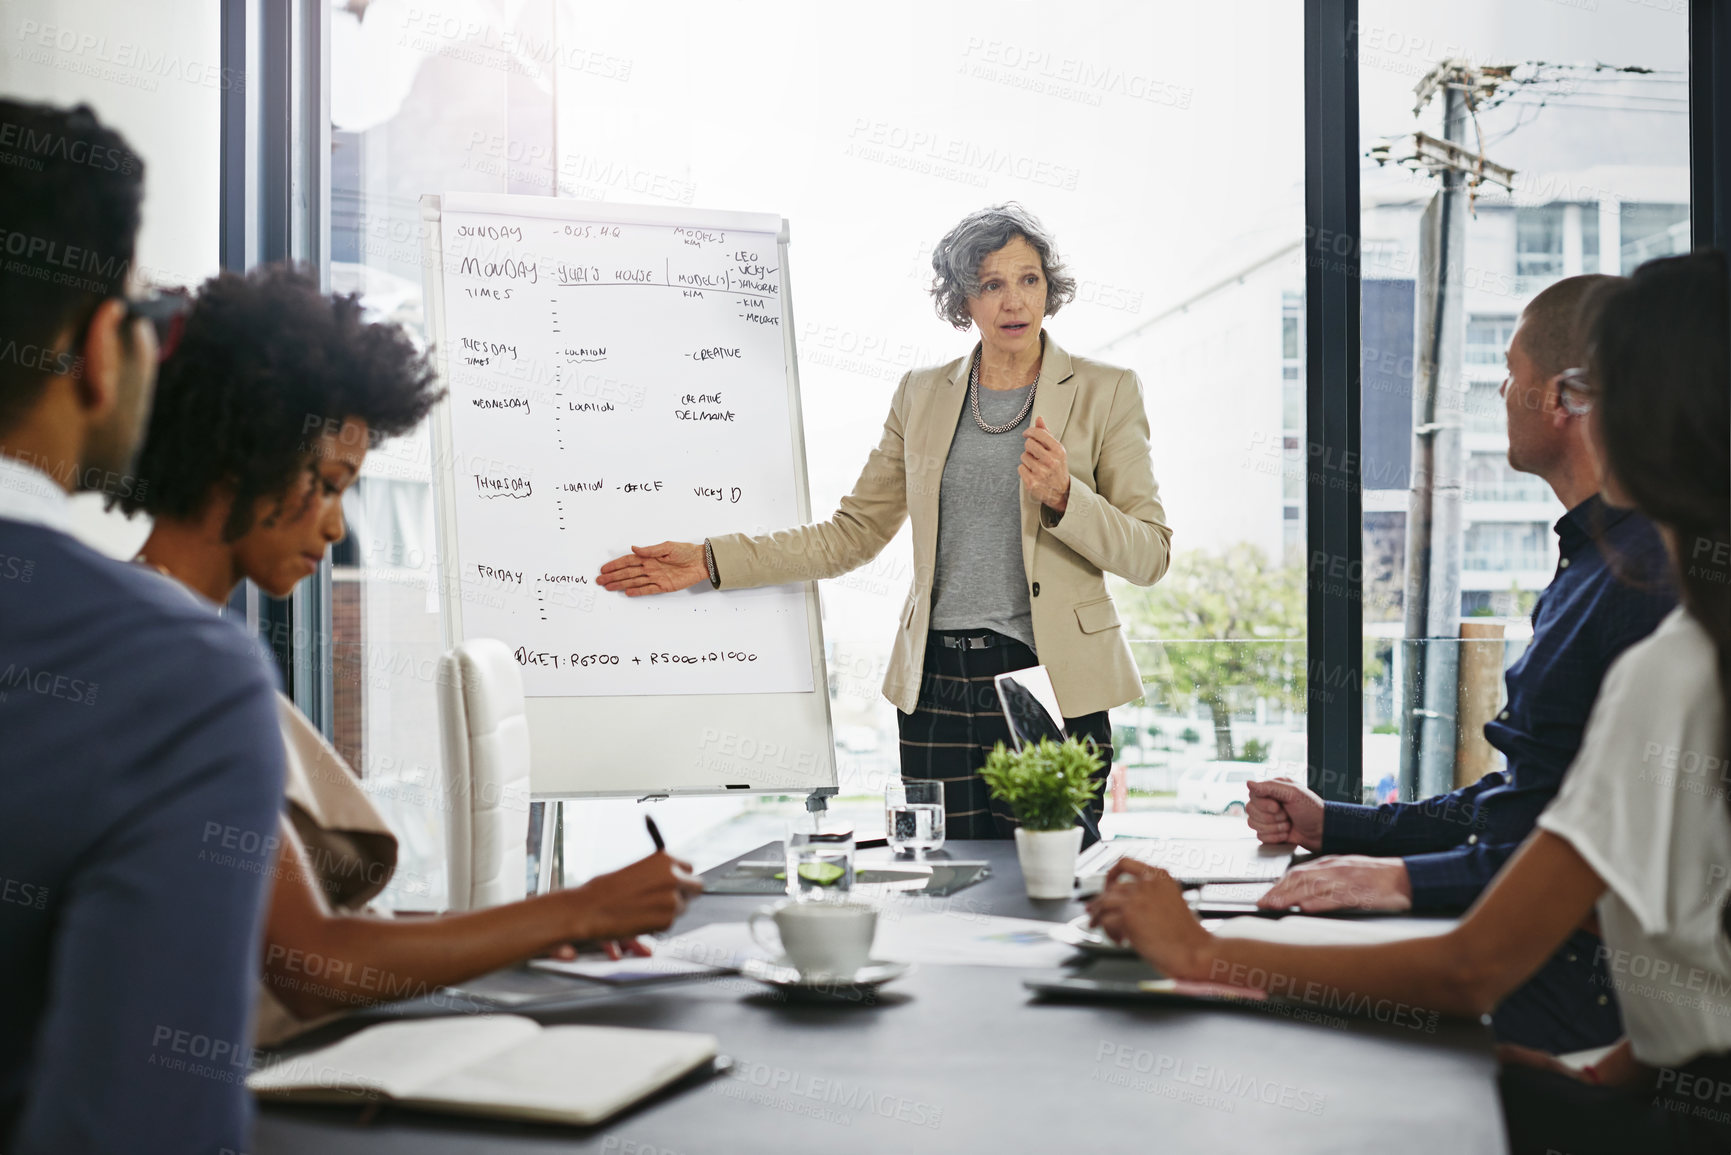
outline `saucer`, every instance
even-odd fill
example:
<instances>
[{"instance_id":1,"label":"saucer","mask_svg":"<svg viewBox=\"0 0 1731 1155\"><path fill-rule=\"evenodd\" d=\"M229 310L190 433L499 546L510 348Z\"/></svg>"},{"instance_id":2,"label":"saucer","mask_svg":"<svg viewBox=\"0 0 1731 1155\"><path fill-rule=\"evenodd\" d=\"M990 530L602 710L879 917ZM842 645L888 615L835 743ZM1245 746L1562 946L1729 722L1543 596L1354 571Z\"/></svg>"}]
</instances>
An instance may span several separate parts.
<instances>
[{"instance_id":1,"label":"saucer","mask_svg":"<svg viewBox=\"0 0 1731 1155\"><path fill-rule=\"evenodd\" d=\"M1098 928L1089 925L1089 915L1083 914L1065 923L1052 925L1049 933L1054 940L1093 954L1113 956L1132 956L1136 954L1135 949L1110 938Z\"/></svg>"},{"instance_id":2,"label":"saucer","mask_svg":"<svg viewBox=\"0 0 1731 1155\"><path fill-rule=\"evenodd\" d=\"M859 998L908 973L913 968L907 963L872 959L853 973L836 975L803 974L784 956L774 960L750 959L740 965L740 974L789 993L819 997Z\"/></svg>"}]
</instances>

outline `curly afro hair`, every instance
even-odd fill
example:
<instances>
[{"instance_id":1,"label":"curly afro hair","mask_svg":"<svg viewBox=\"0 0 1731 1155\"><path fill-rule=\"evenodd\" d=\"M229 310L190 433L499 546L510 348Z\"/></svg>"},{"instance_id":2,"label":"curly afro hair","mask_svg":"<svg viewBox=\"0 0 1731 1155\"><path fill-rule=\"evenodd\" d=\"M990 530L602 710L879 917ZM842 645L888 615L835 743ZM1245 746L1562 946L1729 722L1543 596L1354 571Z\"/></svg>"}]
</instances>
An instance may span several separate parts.
<instances>
[{"instance_id":1,"label":"curly afro hair","mask_svg":"<svg viewBox=\"0 0 1731 1155\"><path fill-rule=\"evenodd\" d=\"M204 282L186 319L177 347L161 367L148 431L135 471L143 483L116 501L128 515L141 509L155 517L188 520L200 514L221 482L234 486L234 502L223 533L231 542L249 531L257 499L283 494L312 461L316 434L351 418L366 421L372 443L413 430L442 395L429 360L398 325L366 322L357 295L325 295L310 276L287 265L272 265L241 275L226 271Z\"/></svg>"}]
</instances>

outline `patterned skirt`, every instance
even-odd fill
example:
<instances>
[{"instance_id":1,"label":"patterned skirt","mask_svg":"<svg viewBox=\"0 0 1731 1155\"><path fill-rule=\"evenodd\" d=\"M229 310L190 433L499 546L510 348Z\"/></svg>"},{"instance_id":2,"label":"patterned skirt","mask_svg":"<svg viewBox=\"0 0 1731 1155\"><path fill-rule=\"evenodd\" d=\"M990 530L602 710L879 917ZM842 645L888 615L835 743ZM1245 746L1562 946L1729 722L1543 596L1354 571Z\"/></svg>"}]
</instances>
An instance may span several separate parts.
<instances>
[{"instance_id":1,"label":"patterned skirt","mask_svg":"<svg viewBox=\"0 0 1731 1155\"><path fill-rule=\"evenodd\" d=\"M1006 805L991 798L979 771L996 742L1014 746L993 679L996 675L1038 665L1036 654L1025 643L990 630L929 633L917 709L911 714L898 714L902 777L909 780L936 780L944 783L947 839L1011 839L1017 825ZM1112 759L1111 729L1107 710L1063 721L1066 734L1076 738L1094 737L1105 765L1088 808L1096 826L1103 811L1103 794ZM944 639L985 638L990 642L985 648L953 647Z\"/></svg>"}]
</instances>

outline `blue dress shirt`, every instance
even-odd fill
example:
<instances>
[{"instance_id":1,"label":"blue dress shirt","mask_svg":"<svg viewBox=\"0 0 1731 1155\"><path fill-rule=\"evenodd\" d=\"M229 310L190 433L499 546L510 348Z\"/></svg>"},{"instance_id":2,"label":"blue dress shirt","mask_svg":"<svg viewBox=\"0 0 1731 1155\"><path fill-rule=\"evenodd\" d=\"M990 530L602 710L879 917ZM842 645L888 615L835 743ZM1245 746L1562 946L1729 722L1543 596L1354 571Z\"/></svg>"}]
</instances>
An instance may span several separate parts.
<instances>
[{"instance_id":1,"label":"blue dress shirt","mask_svg":"<svg viewBox=\"0 0 1731 1155\"><path fill-rule=\"evenodd\" d=\"M1585 726L1606 670L1623 651L1652 632L1676 604L1664 546L1651 522L1636 511L1610 506L1594 495L1568 512L1555 524L1560 554L1555 576L1534 607L1532 643L1506 673L1507 705L1483 730L1488 741L1506 757L1506 767L1454 792L1417 802L1368 806L1326 802L1322 852L1403 857L1416 911L1457 912L1469 907L1533 829L1539 813L1551 802L1579 748ZM1596 938L1581 935L1552 961L1572 973L1590 967ZM1546 1049L1575 1049L1540 1031L1527 1045L1557 1044ZM1598 998L1610 989L1608 982L1595 988L1588 1008L1609 1006ZM1565 1015L1577 996L1561 995L1552 1010ZM1533 982L1544 986L1548 972L1542 970Z\"/></svg>"}]
</instances>

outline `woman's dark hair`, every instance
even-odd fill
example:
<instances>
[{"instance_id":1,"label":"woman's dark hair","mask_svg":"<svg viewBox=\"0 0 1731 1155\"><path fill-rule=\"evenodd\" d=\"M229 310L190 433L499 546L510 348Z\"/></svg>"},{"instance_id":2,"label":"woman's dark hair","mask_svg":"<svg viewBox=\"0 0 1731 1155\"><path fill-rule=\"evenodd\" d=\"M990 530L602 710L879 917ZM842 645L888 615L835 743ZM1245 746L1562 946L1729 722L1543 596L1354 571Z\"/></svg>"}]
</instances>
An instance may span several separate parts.
<instances>
[{"instance_id":1,"label":"woman's dark hair","mask_svg":"<svg viewBox=\"0 0 1731 1155\"><path fill-rule=\"evenodd\" d=\"M272 265L241 275L225 272L204 282L186 319L177 348L161 367L148 432L135 469L140 483L117 503L128 514L141 509L156 517L191 519L202 511L220 482L232 485L235 499L223 533L231 542L249 531L256 500L281 494L313 463L314 441L349 418L366 421L372 443L414 429L440 397L430 363L398 325L366 322L357 295L325 295L311 277L286 265Z\"/></svg>"},{"instance_id":2,"label":"woman's dark hair","mask_svg":"<svg viewBox=\"0 0 1731 1155\"><path fill-rule=\"evenodd\" d=\"M1588 356L1589 375L1598 392L1598 424L1610 473L1646 515L1673 531L1676 553L1673 562L1681 603L1715 641L1725 718L1731 719L1731 292L1725 255L1717 250L1650 261L1598 300ZM1731 933L1731 909L1721 913L1727 933Z\"/></svg>"}]
</instances>

